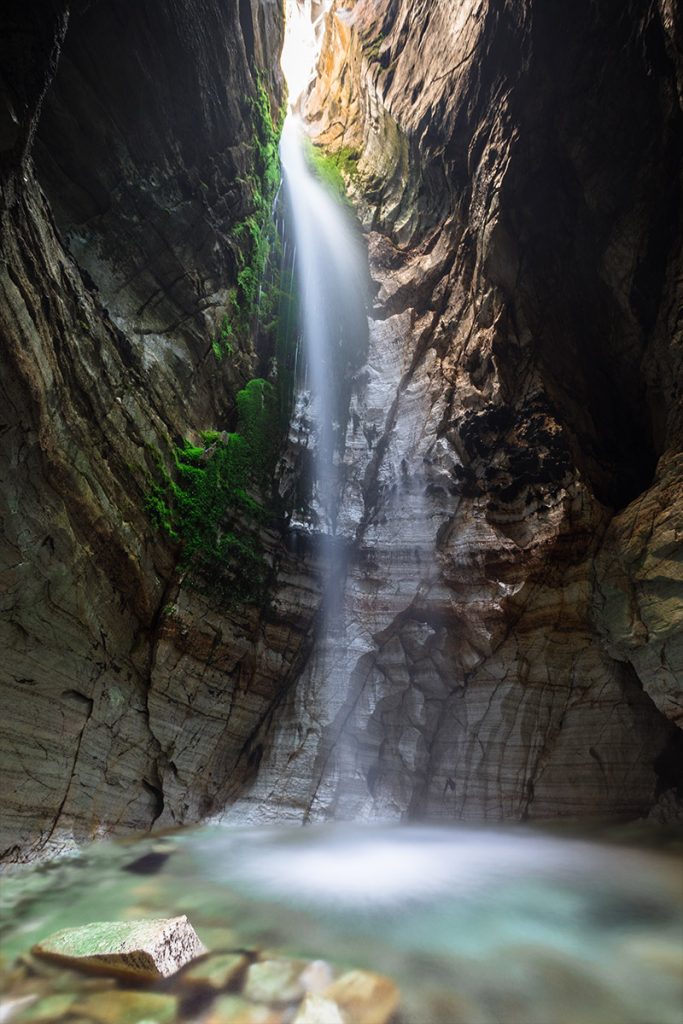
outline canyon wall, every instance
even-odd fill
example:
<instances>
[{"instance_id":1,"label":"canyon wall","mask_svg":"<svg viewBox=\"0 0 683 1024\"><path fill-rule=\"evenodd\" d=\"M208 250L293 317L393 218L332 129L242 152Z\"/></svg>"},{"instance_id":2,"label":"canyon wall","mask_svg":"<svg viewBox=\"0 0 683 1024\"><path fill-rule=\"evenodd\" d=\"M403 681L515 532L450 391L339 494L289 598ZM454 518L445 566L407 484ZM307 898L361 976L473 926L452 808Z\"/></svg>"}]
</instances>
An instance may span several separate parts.
<instances>
[{"instance_id":1,"label":"canyon wall","mask_svg":"<svg viewBox=\"0 0 683 1024\"><path fill-rule=\"evenodd\" d=\"M1 849L7 859L29 857L101 834L149 827L164 810L163 756L150 722L149 689L161 624L177 590L177 547L153 528L144 507L151 480L181 438L230 425L235 391L255 374L254 346L243 345L233 359L215 360L211 343L237 275L236 224L252 213L258 88L267 89L275 116L285 92L278 65L284 19L278 0L243 0L238 4L188 0L131 6L118 0L70 4L54 1L42 6L10 2L2 8L1 170L2 174L2 262L0 266L2 540L0 551L3 656L0 671L2 778ZM259 631L248 615L250 639Z\"/></svg>"},{"instance_id":2,"label":"canyon wall","mask_svg":"<svg viewBox=\"0 0 683 1024\"><path fill-rule=\"evenodd\" d=\"M681 224L681 104L680 23L672 5L463 2L339 1L328 19L325 47L305 107L313 140L338 156L367 232L375 291L368 364L357 376L345 456L341 527L349 552L341 618L316 647L307 671L286 700L256 782L227 816L230 820L274 804L294 819L344 816L492 820L594 815L628 816L674 814L681 783L683 663Z\"/></svg>"},{"instance_id":3,"label":"canyon wall","mask_svg":"<svg viewBox=\"0 0 683 1024\"><path fill-rule=\"evenodd\" d=\"M118 0L68 4L53 1L38 20L19 2L3 11L0 140L2 259L0 266L2 546L0 552L3 662L0 675L3 800L0 847L7 859L33 857L91 837L223 815L232 821L362 816L488 819L584 815L671 814L679 782L683 615L681 555L681 23L671 0L562 4L379 0L336 3L306 111L316 142L344 155L350 190L366 230L374 288L368 361L356 374L346 443L339 546L344 575L340 617L322 629L323 560L317 539L274 520L261 533L270 573L269 601L227 609L189 587L177 569L179 549L152 527L144 507L151 478L181 438L234 425L234 392L258 371L255 347L245 339L229 359L215 360L211 344L239 270L238 224L251 214L256 100L265 87L275 113L283 97L278 62L283 17L278 0L176 0L131 8Z\"/></svg>"}]
</instances>

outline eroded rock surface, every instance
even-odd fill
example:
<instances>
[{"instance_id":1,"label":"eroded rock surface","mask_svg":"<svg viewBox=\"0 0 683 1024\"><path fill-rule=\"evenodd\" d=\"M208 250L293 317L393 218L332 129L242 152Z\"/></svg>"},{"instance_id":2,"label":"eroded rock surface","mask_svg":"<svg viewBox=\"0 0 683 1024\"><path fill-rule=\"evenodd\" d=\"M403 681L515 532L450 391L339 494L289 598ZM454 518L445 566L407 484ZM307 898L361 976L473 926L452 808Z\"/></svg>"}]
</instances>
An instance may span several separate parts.
<instances>
[{"instance_id":1,"label":"eroded rock surface","mask_svg":"<svg viewBox=\"0 0 683 1024\"><path fill-rule=\"evenodd\" d=\"M605 632L608 650L614 658L633 665L648 694L663 713L679 725L683 725L683 550L681 544L683 533L683 506L680 499L683 486L683 454L669 451L661 460L654 485L632 503L611 522L596 564L596 615Z\"/></svg>"},{"instance_id":2,"label":"eroded rock surface","mask_svg":"<svg viewBox=\"0 0 683 1024\"><path fill-rule=\"evenodd\" d=\"M11 2L2 11L3 125L0 141L2 260L0 265L2 537L0 551L3 661L0 672L3 799L0 850L8 859L30 857L105 833L147 828L162 814L165 802L157 742L149 725L148 692L159 624L173 596L178 551L155 532L143 507L150 480L180 438L226 421L235 389L254 374L253 349L217 364L210 343L237 275L234 224L251 213L248 176L254 165L254 111L259 75L277 110L283 91L277 60L283 14L275 0L230 5L194 0L125 11L117 4L48 3L39 19L28 5Z\"/></svg>"},{"instance_id":3,"label":"eroded rock surface","mask_svg":"<svg viewBox=\"0 0 683 1024\"><path fill-rule=\"evenodd\" d=\"M366 229L375 293L367 364L356 375L346 442L339 533L344 565L337 620L322 631L323 560L313 538L269 524L262 541L273 582L267 608L220 609L176 577L177 550L155 534L143 509L149 474L181 437L229 422L231 394L254 372L254 352L247 347L217 365L210 340L238 270L232 226L250 213L245 178L252 166L253 105L260 75L276 107L283 93L276 61L282 25L277 1L178 0L122 14L114 0L68 6L54 0L38 23L18 1L3 12L0 135L3 252L0 267L2 354L2 664L0 671L4 856L23 859L98 835L194 820L225 810L236 820L370 815L490 819L602 814L632 816L676 804L681 696L680 452L683 445L680 188L681 115L680 16L670 1L546 2L344 0L335 4L307 114L316 141L351 156L350 190Z\"/></svg>"},{"instance_id":4,"label":"eroded rock surface","mask_svg":"<svg viewBox=\"0 0 683 1024\"><path fill-rule=\"evenodd\" d=\"M206 951L187 918L183 918L122 922L98 922L76 928L67 929L48 937L32 949L34 955L57 962L70 969L96 970L109 974L132 976L146 981L169 977Z\"/></svg>"},{"instance_id":5,"label":"eroded rock surface","mask_svg":"<svg viewBox=\"0 0 683 1024\"><path fill-rule=\"evenodd\" d=\"M675 17L667 7L536 4L359 3L335 4L307 112L316 142L353 158L349 184L368 229L370 265L376 288L368 363L358 376L346 446L341 528L353 550L343 588L343 613L318 647L280 715L256 784L229 816L251 813L274 801L298 817L415 816L495 819L597 814L630 816L645 813L662 789L681 783L673 767L677 736L668 719L680 720L681 534L676 517L680 503L681 394L680 255L680 110Z\"/></svg>"}]
</instances>

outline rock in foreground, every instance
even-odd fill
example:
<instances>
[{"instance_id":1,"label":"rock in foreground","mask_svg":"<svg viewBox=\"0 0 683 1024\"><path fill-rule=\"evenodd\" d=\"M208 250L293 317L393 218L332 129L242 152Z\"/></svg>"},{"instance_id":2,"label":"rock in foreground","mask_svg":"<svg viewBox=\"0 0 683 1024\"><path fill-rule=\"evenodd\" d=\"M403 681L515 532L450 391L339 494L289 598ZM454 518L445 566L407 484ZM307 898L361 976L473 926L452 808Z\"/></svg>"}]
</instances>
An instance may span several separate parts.
<instances>
[{"instance_id":1,"label":"rock in foreground","mask_svg":"<svg viewBox=\"0 0 683 1024\"><path fill-rule=\"evenodd\" d=\"M206 950L185 915L178 918L121 922L98 922L57 932L35 946L32 951L35 955L56 961L75 969L94 970L109 974L134 976L142 980L154 980L169 977Z\"/></svg>"},{"instance_id":2,"label":"rock in foreground","mask_svg":"<svg viewBox=\"0 0 683 1024\"><path fill-rule=\"evenodd\" d=\"M398 1007L400 997L398 988L390 979L367 971L353 970L345 974L328 987L323 994L326 1000L330 1000L338 1006L344 1018L354 1024L387 1024Z\"/></svg>"}]
</instances>

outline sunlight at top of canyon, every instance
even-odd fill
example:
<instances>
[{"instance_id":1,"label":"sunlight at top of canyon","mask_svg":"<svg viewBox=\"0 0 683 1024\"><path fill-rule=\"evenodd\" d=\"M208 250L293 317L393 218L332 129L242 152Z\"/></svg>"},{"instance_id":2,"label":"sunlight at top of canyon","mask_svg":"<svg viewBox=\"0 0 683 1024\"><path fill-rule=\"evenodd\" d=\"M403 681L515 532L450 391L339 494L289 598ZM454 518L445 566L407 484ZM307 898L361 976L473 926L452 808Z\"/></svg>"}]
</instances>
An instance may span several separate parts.
<instances>
[{"instance_id":1,"label":"sunlight at top of canyon","mask_svg":"<svg viewBox=\"0 0 683 1024\"><path fill-rule=\"evenodd\" d=\"M288 89L290 108L294 108L298 100L313 77L319 52L323 20L325 15L331 6L332 0L286 0L286 18L285 35L281 63Z\"/></svg>"}]
</instances>

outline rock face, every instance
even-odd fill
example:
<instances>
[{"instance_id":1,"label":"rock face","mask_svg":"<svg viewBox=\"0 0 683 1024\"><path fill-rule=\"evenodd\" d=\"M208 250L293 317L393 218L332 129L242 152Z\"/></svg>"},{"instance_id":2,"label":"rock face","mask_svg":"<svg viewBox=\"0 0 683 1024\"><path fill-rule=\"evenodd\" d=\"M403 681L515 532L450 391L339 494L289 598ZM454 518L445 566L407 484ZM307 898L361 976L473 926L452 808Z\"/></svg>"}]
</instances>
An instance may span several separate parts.
<instances>
[{"instance_id":1,"label":"rock face","mask_svg":"<svg viewBox=\"0 0 683 1024\"><path fill-rule=\"evenodd\" d=\"M621 512L610 524L596 564L597 591L595 597L597 619L604 632L608 651L616 659L634 667L648 694L661 711L679 725L683 727L683 709L681 687L683 676L683 560L680 540L683 528L681 502L681 489L683 485L683 455L672 448L662 457L653 486Z\"/></svg>"},{"instance_id":2,"label":"rock face","mask_svg":"<svg viewBox=\"0 0 683 1024\"><path fill-rule=\"evenodd\" d=\"M642 814L667 787L680 786L680 724L682 587L681 506L680 144L681 136L679 26L672 8L629 4L521 4L375 3L338 3L330 16L317 80L307 99L307 114L317 143L354 156L358 177L348 180L369 231L370 264L376 287L368 364L358 376L346 449L342 528L351 548L340 623L316 647L305 674L285 702L256 783L228 816L241 816L274 801L294 817L360 816L486 819Z\"/></svg>"},{"instance_id":3,"label":"rock face","mask_svg":"<svg viewBox=\"0 0 683 1024\"><path fill-rule=\"evenodd\" d=\"M0 849L6 858L30 857L91 836L188 821L224 810L238 819L375 815L486 818L642 814L676 784L683 665L681 579L681 138L681 17L671 1L548 2L349 0L335 4L307 114L318 143L354 156L352 192L366 228L375 290L367 365L357 374L347 437L340 535L347 556L340 619L327 633L317 630L322 564L312 539L268 529L262 538L274 580L268 607L220 611L175 575L178 551L154 533L142 507L157 449L165 457L178 438L230 424L232 395L255 371L251 347L217 364L210 343L237 275L239 246L230 230L248 214L258 79L278 106L283 92L277 65L283 18L278 0L174 0L123 13L117 0L67 5L53 0L38 25L21 3L3 9L0 144L3 255L0 265L2 537L0 551L3 665L0 669L3 799Z\"/></svg>"},{"instance_id":4,"label":"rock face","mask_svg":"<svg viewBox=\"0 0 683 1024\"><path fill-rule=\"evenodd\" d=\"M3 664L0 670L3 800L0 848L6 858L30 856L99 834L149 827L164 809L159 744L150 725L148 694L160 620L174 593L177 552L153 532L143 506L157 452L167 459L173 441L229 422L233 390L254 374L254 351L246 349L217 364L210 345L237 273L234 225L251 212L248 176L254 167L254 107L260 74L278 108L284 92L277 64L283 17L277 0L227 5L210 0L161 3L132 12L117 2L65 5L54 0L38 19L20 2L4 5L2 16L2 262L0 266L2 539L0 550Z\"/></svg>"}]
</instances>

